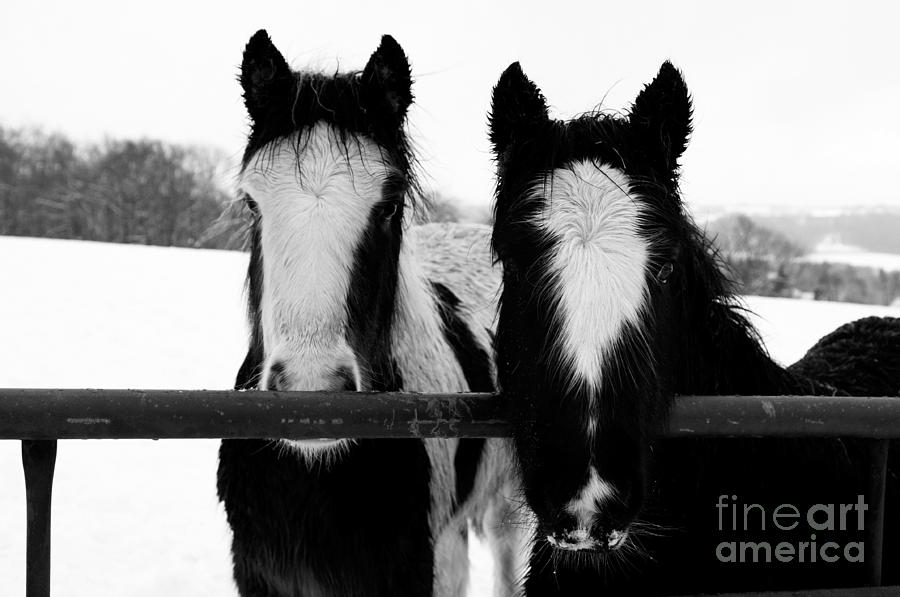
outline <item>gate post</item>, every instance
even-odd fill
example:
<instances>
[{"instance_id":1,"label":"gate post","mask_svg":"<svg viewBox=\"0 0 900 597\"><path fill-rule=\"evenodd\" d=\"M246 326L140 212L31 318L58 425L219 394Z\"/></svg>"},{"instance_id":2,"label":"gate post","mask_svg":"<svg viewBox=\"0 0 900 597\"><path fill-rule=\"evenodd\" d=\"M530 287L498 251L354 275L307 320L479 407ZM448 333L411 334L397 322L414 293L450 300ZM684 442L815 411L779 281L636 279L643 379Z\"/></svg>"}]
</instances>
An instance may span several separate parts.
<instances>
[{"instance_id":1,"label":"gate post","mask_svg":"<svg viewBox=\"0 0 900 597\"><path fill-rule=\"evenodd\" d=\"M49 597L50 591L51 503L52 499L52 488L57 449L57 440L22 440L22 458L25 478L27 513L27 528L26 597Z\"/></svg>"}]
</instances>

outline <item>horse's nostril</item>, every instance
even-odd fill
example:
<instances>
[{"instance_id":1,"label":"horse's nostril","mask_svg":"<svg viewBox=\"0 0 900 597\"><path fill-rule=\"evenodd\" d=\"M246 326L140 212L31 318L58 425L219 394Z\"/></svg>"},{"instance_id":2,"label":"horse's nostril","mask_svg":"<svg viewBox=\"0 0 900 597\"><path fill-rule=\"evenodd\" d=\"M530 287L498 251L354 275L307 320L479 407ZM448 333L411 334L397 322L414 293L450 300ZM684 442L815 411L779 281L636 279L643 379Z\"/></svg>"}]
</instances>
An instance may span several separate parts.
<instances>
[{"instance_id":1,"label":"horse's nostril","mask_svg":"<svg viewBox=\"0 0 900 597\"><path fill-rule=\"evenodd\" d=\"M335 371L335 386L334 390L339 391L361 391L361 383L358 375L353 367L344 365L345 366L339 366Z\"/></svg>"},{"instance_id":2,"label":"horse's nostril","mask_svg":"<svg viewBox=\"0 0 900 597\"><path fill-rule=\"evenodd\" d=\"M611 550L615 550L623 546L628 537L628 531L626 530L618 531L620 530L612 530L607 535L607 547Z\"/></svg>"},{"instance_id":3,"label":"horse's nostril","mask_svg":"<svg viewBox=\"0 0 900 597\"><path fill-rule=\"evenodd\" d=\"M284 387L285 365L279 361L274 361L270 367L267 378L266 387L267 391L275 391Z\"/></svg>"}]
</instances>

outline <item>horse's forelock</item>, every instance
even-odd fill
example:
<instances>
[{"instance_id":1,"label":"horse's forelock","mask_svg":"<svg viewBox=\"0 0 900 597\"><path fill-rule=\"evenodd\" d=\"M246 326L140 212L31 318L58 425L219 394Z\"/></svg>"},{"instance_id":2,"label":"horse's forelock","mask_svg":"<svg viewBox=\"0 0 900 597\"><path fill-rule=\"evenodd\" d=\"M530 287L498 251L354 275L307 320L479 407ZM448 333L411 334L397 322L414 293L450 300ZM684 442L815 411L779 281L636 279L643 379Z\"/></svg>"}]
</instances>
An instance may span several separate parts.
<instances>
[{"instance_id":1,"label":"horse's forelock","mask_svg":"<svg viewBox=\"0 0 900 597\"><path fill-rule=\"evenodd\" d=\"M419 210L425 208L419 172L420 168L407 129L405 110L400 114L387 113L366 104L372 91L366 88L377 84L363 81L364 70L328 72L292 71L292 81L289 87L282 90L283 97L270 99L270 103L280 107L257 120L252 120L247 144L242 159L242 171L261 153L271 149L273 142L298 134L297 139L304 139L304 133L320 122L328 123L339 135L341 144L345 146L360 138L371 138L383 153L384 161L389 162L401 172L406 183L406 198L411 208ZM397 92L379 88L378 93Z\"/></svg>"}]
</instances>

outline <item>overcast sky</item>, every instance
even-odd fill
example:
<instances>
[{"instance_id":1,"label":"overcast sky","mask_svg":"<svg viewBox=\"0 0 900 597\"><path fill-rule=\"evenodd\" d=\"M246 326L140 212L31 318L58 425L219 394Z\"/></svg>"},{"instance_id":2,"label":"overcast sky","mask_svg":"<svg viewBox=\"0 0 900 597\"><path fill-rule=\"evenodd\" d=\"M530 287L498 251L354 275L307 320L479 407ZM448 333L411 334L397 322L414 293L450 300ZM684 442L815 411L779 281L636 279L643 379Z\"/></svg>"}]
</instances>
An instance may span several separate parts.
<instances>
[{"instance_id":1,"label":"overcast sky","mask_svg":"<svg viewBox=\"0 0 900 597\"><path fill-rule=\"evenodd\" d=\"M682 69L695 100L695 134L684 159L684 198L693 205L792 205L814 207L886 204L900 206L900 117L900 3L830 2L648 2L444 2L436 6L422 0L406 2L280 2L156 1L141 3L93 0L46 2L4 0L0 13L0 125L38 125L87 141L106 137L145 136L220 147L234 158L241 152L246 125L236 77L244 44L257 28L266 28L292 65L362 67L383 33L394 34L412 61L417 102L409 117L430 187L469 203L488 205L493 188L493 166L486 137L486 117L492 85L509 62L520 60L526 73L543 89L556 116L569 117L596 106L605 95L607 108L625 108L667 57Z\"/></svg>"}]
</instances>

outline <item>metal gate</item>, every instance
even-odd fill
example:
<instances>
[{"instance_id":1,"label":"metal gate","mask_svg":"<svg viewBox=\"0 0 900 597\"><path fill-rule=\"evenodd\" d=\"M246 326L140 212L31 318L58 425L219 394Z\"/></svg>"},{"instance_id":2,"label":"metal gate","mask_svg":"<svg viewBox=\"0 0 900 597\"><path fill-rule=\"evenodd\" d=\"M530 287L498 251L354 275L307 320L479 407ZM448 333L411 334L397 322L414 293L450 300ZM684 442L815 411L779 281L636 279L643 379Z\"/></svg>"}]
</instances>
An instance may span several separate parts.
<instances>
[{"instance_id":1,"label":"metal gate","mask_svg":"<svg viewBox=\"0 0 900 597\"><path fill-rule=\"evenodd\" d=\"M441 394L320 392L0 389L0 439L21 440L27 504L27 597L47 597L50 593L50 531L52 486L58 439L293 438L381 438L504 437L510 435L503 400L492 394ZM764 396L687 396L677 398L665 437L848 437L871 439L865 555L870 588L767 594L772 596L847 597L900 595L900 587L880 588L881 572L886 468L889 440L900 438L900 398L879 397Z\"/></svg>"}]
</instances>

